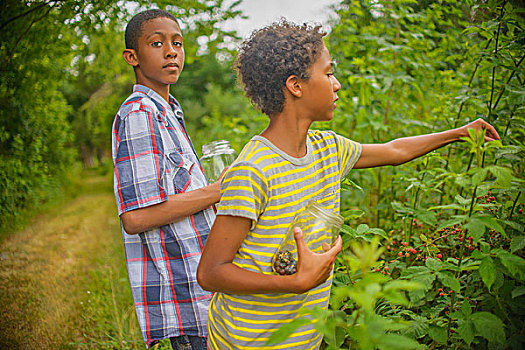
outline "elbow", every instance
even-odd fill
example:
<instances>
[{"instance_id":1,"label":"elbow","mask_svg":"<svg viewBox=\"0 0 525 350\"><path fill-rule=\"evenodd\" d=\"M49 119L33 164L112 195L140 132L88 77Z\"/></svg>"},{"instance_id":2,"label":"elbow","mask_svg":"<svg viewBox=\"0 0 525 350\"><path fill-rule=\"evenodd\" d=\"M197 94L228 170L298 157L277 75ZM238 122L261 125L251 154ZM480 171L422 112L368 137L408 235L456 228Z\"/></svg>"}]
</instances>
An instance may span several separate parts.
<instances>
[{"instance_id":1,"label":"elbow","mask_svg":"<svg viewBox=\"0 0 525 350\"><path fill-rule=\"evenodd\" d=\"M201 288L207 291L213 292L215 291L210 284L209 273L207 273L205 267L204 269L200 263L197 270L197 281Z\"/></svg>"},{"instance_id":2,"label":"elbow","mask_svg":"<svg viewBox=\"0 0 525 350\"><path fill-rule=\"evenodd\" d=\"M136 220L132 212L128 212L121 215L121 219L122 225L126 233L132 235L137 234L143 232L143 231L140 226L138 220Z\"/></svg>"}]
</instances>

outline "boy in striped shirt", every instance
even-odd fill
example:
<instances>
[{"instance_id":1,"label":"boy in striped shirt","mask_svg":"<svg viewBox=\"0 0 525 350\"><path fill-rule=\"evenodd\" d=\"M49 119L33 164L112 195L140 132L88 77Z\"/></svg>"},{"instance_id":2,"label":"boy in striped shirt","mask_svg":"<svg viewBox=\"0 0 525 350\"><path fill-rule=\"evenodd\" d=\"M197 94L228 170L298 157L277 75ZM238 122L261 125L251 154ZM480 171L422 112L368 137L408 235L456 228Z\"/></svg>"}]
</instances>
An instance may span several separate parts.
<instances>
[{"instance_id":1,"label":"boy in striped shirt","mask_svg":"<svg viewBox=\"0 0 525 350\"><path fill-rule=\"evenodd\" d=\"M299 312L301 308L327 307L332 280L333 263L341 248L341 237L324 253L315 253L309 250L299 229L295 229L298 257L297 273L290 275L278 275L272 271L272 259L294 218L311 199L338 213L340 205L340 182L352 168L363 168L404 163L468 135L467 128L487 129L486 140L500 139L493 127L483 121L479 120L460 128L438 133L398 139L384 144L360 144L329 131L308 130L313 121L331 121L341 85L333 74L331 59L319 27L299 26L283 21L255 31L241 47L236 62L236 68L244 85L246 94L269 118L269 125L261 134L254 137L244 148L221 182L221 197L216 218L205 246L197 274L199 284L206 290L215 292L210 307L208 325L209 334L208 345L210 349L318 349L323 338L310 322L294 331L287 339L277 345L267 345L267 339L281 326L303 316Z\"/></svg>"}]
</instances>

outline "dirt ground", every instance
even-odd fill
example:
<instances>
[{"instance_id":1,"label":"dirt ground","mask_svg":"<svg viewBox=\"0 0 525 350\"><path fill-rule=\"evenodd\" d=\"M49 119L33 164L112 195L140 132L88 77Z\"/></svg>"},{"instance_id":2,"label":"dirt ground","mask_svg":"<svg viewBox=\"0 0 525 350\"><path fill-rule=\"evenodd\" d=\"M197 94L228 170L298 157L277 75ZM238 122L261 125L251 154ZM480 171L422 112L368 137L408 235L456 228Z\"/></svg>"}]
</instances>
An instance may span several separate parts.
<instances>
[{"instance_id":1,"label":"dirt ground","mask_svg":"<svg viewBox=\"0 0 525 350\"><path fill-rule=\"evenodd\" d=\"M0 244L0 349L54 349L75 348L75 342L82 342L84 329L83 304L88 301L90 291L86 289L90 272L100 268L100 252L104 251L107 243L106 237L112 237L119 234L119 224L110 182L106 176L91 176L86 178L81 192L62 206L39 215L23 230L10 235ZM116 256L117 260L124 257Z\"/></svg>"}]
</instances>

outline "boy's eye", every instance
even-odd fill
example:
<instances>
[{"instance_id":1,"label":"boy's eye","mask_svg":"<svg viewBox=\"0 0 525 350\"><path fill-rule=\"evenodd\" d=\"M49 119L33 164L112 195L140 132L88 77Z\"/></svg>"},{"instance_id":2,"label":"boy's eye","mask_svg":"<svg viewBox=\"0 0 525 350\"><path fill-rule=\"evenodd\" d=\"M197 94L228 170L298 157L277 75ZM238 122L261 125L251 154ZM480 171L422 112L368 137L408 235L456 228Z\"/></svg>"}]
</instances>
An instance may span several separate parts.
<instances>
[{"instance_id":1,"label":"boy's eye","mask_svg":"<svg viewBox=\"0 0 525 350\"><path fill-rule=\"evenodd\" d=\"M154 47L158 47L162 46L162 42L158 41L156 41L152 43L153 48Z\"/></svg>"},{"instance_id":2,"label":"boy's eye","mask_svg":"<svg viewBox=\"0 0 525 350\"><path fill-rule=\"evenodd\" d=\"M183 46L182 42L178 41L173 42L173 45L176 46L181 47Z\"/></svg>"}]
</instances>

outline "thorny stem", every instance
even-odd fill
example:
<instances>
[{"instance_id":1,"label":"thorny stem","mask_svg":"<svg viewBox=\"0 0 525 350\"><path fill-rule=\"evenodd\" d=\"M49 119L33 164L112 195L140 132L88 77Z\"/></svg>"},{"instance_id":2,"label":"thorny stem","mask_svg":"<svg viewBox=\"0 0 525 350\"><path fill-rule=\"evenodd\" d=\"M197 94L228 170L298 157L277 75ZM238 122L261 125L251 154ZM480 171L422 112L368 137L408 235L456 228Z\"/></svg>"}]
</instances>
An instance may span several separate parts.
<instances>
[{"instance_id":1,"label":"thorny stem","mask_svg":"<svg viewBox=\"0 0 525 350\"><path fill-rule=\"evenodd\" d=\"M417 206L418 199L421 187L421 184L417 189L414 198L413 209L415 210ZM408 234L408 235L409 236L405 235L405 241L408 242L410 237L412 236L413 229L413 225L410 225L409 227ZM425 165L424 170L427 170L429 162L429 156L428 158L427 156ZM423 173L423 175L421 177L420 182L422 182L425 176L425 173Z\"/></svg>"},{"instance_id":2,"label":"thorny stem","mask_svg":"<svg viewBox=\"0 0 525 350\"><path fill-rule=\"evenodd\" d=\"M494 64L492 71L491 93L490 97L489 106L488 104L489 109L487 118L487 122L489 122L490 124L492 112L492 104L494 92L496 67ZM502 4L501 9L501 10L496 36L495 47L494 56L497 56L498 52L498 46L499 36L501 28L501 24L503 17L504 9L507 1L506 1Z\"/></svg>"},{"instance_id":3,"label":"thorny stem","mask_svg":"<svg viewBox=\"0 0 525 350\"><path fill-rule=\"evenodd\" d=\"M513 205L510 212L509 219L510 220L511 220L514 210L517 204L517 202L521 194L521 190L516 197L513 203Z\"/></svg>"},{"instance_id":4,"label":"thorny stem","mask_svg":"<svg viewBox=\"0 0 525 350\"><path fill-rule=\"evenodd\" d=\"M524 60L525 59L525 55L522 56L522 57L515 66L516 70L512 70L506 82L508 84L516 72L517 69ZM505 89L505 85L504 85L501 90L494 104L494 106L492 106L492 110L494 110L497 106L506 88Z\"/></svg>"},{"instance_id":5,"label":"thorny stem","mask_svg":"<svg viewBox=\"0 0 525 350\"><path fill-rule=\"evenodd\" d=\"M500 309L510 324L511 324L512 328L516 328L515 324L512 321L509 317L508 314L503 306L502 307L501 301L498 294L496 293L494 293L494 295Z\"/></svg>"},{"instance_id":6,"label":"thorny stem","mask_svg":"<svg viewBox=\"0 0 525 350\"><path fill-rule=\"evenodd\" d=\"M473 161L474 153L471 153L468 165L466 170L465 173L469 173L468 172L470 169ZM459 196L462 196L463 194L463 188L461 188L459 192ZM456 215L458 214L457 209L455 213Z\"/></svg>"}]
</instances>

